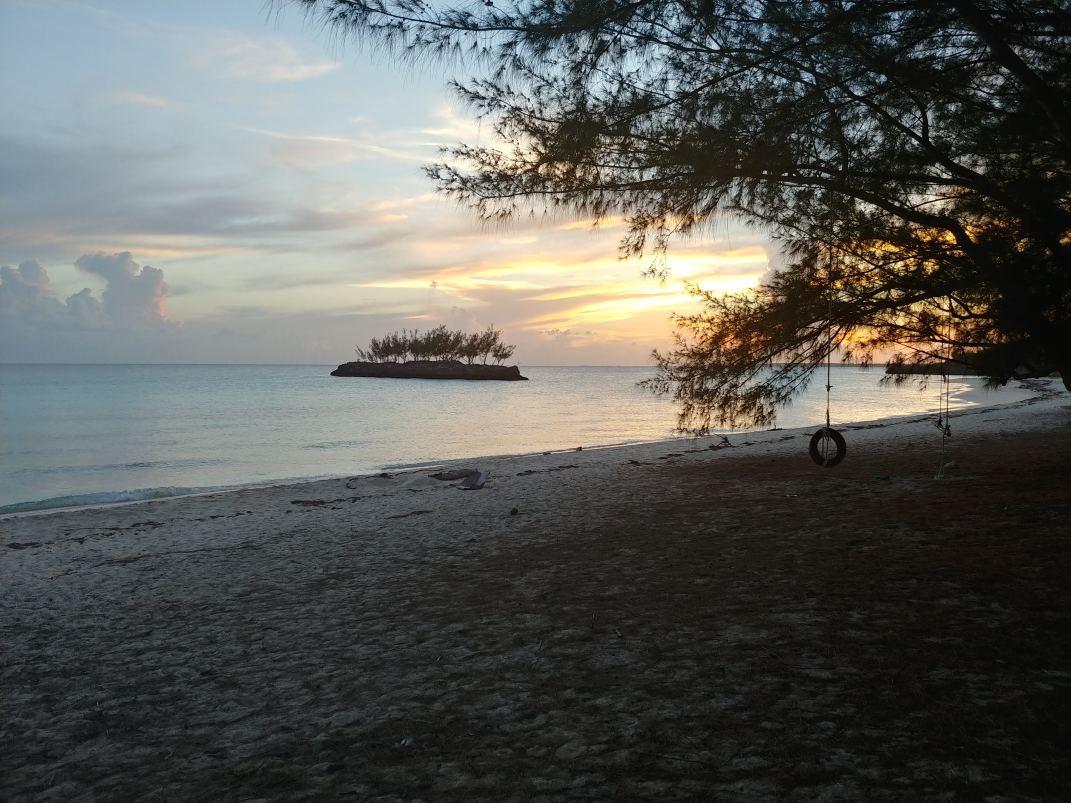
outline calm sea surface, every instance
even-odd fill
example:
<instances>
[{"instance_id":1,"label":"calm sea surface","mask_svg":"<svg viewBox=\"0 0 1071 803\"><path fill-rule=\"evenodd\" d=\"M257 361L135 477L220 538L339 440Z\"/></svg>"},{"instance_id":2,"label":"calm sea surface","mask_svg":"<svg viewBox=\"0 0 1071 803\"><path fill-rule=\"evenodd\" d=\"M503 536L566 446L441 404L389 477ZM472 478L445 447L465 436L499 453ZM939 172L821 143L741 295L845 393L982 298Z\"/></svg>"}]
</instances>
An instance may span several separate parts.
<instances>
[{"instance_id":1,"label":"calm sea surface","mask_svg":"<svg viewBox=\"0 0 1071 803\"><path fill-rule=\"evenodd\" d=\"M626 367L524 367L530 382L480 382L338 378L328 376L332 366L124 365L1 365L0 370L0 513L165 496L215 488L378 471L458 458L649 441L673 436L676 417L673 403L635 387L654 369ZM882 370L834 367L833 423L936 410L939 381L923 393L913 386L879 386ZM824 375L777 420L785 428L824 423ZM959 407L1013 400L1030 395L1013 387L987 393L977 379L952 380L952 404Z\"/></svg>"}]
</instances>

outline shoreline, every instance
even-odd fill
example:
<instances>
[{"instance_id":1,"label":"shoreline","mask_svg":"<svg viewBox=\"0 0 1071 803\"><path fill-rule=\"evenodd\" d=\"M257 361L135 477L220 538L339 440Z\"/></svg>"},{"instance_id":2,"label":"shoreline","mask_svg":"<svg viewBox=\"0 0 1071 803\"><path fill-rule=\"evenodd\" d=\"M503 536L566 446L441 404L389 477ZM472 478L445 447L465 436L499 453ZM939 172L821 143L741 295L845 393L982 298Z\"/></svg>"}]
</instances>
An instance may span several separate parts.
<instances>
[{"instance_id":1,"label":"shoreline","mask_svg":"<svg viewBox=\"0 0 1071 803\"><path fill-rule=\"evenodd\" d=\"M144 504L171 499L181 499L241 492L250 490L299 486L359 476L375 476L382 473L409 474L451 467L457 464L531 458L555 454L571 454L579 449L563 447L539 452L519 452L433 460L418 464L384 465L366 472L336 474L305 478L285 478L193 489L188 493L53 507L37 508L0 513L0 522L17 517L34 516ZM696 437L684 435L651 440L640 440L581 446L581 450L590 452L636 447L653 447L670 449L705 440L719 440L723 437L736 438L778 432L800 434L820 425L816 424L786 429L779 427L763 430L739 430ZM990 405L979 402L952 409L952 418L1004 408L1014 408L1058 395L1064 390L1058 379L1038 380L1020 380L1020 385L1029 388L1034 395L1023 399ZM836 428L887 426L933 416L933 411L834 424ZM106 494L150 493L165 489L159 486L118 491L108 490L69 494L61 498L91 497ZM12 503L3 507L44 504L58 497Z\"/></svg>"},{"instance_id":2,"label":"shoreline","mask_svg":"<svg viewBox=\"0 0 1071 803\"><path fill-rule=\"evenodd\" d=\"M932 415L843 425L849 456L835 469L818 468L806 454L806 428L729 436L732 448L682 441L453 462L491 472L484 489L465 491L420 472L384 477L372 475L5 519L0 543L0 685L1 777L4 795L16 800L167 799L711 799L742 800L1061 799L1070 787L1071 597L1067 520L1071 507L1071 411L1065 394L961 413L944 455Z\"/></svg>"}]
</instances>

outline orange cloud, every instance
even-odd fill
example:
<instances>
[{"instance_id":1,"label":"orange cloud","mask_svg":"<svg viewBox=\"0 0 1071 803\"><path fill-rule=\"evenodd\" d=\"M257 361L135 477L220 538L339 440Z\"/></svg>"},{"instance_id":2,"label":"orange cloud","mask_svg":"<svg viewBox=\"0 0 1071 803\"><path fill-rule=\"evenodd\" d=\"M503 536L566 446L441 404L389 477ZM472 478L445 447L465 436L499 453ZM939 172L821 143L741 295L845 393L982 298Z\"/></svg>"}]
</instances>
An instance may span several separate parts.
<instances>
[{"instance_id":1,"label":"orange cloud","mask_svg":"<svg viewBox=\"0 0 1071 803\"><path fill-rule=\"evenodd\" d=\"M430 269L403 279L386 278L355 285L368 288L420 291L426 295L430 288L457 302L495 309L501 323L503 312L515 328L530 331L579 331L596 324L635 321L638 326L640 317L660 316L664 322L671 310L684 313L695 309L697 300L685 291L684 279L714 292L735 292L755 285L768 266L767 254L761 246L751 245L721 250L690 247L674 254L670 260L670 279L665 282L637 277L637 270L623 278L624 265L636 265L605 257L573 260L556 254L534 253L504 262L489 260L481 264L454 264ZM444 242L423 242L417 247L442 255ZM461 237L451 241L457 251L462 249Z\"/></svg>"}]
</instances>

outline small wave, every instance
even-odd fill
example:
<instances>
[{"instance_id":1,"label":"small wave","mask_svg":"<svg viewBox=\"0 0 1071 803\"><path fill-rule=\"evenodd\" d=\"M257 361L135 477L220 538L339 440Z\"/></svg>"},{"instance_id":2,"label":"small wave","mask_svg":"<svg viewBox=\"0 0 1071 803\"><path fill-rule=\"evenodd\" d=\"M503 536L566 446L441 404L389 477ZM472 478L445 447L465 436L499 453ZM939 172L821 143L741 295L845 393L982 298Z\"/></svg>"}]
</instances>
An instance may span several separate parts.
<instances>
[{"instance_id":1,"label":"small wave","mask_svg":"<svg viewBox=\"0 0 1071 803\"><path fill-rule=\"evenodd\" d=\"M0 506L0 515L48 510L61 508L90 506L157 499L208 492L216 489L205 487L156 487L141 489L74 494Z\"/></svg>"},{"instance_id":2,"label":"small wave","mask_svg":"<svg viewBox=\"0 0 1071 803\"><path fill-rule=\"evenodd\" d=\"M378 469L382 471L396 471L417 470L433 468L438 468L444 464L445 460L440 459L431 461L420 461L389 463L385 463L378 466ZM463 457L461 458L451 458L451 460L456 461L467 459Z\"/></svg>"},{"instance_id":3,"label":"small wave","mask_svg":"<svg viewBox=\"0 0 1071 803\"><path fill-rule=\"evenodd\" d=\"M341 440L339 441L332 441L306 444L301 448L308 449L325 449L348 448L357 447L365 445L365 441L351 440Z\"/></svg>"},{"instance_id":4,"label":"small wave","mask_svg":"<svg viewBox=\"0 0 1071 803\"><path fill-rule=\"evenodd\" d=\"M118 472L151 469L170 469L201 468L206 466L223 465L229 462L223 458L188 458L181 459L81 465L27 466L10 472L11 476L59 475L70 474L90 474L102 472Z\"/></svg>"},{"instance_id":5,"label":"small wave","mask_svg":"<svg viewBox=\"0 0 1071 803\"><path fill-rule=\"evenodd\" d=\"M169 469L184 468L197 468L214 465L222 465L228 461L224 458L185 458L183 459L176 459L141 461L135 461L120 463L104 464L78 467L78 470L93 471L108 471L153 468L165 468Z\"/></svg>"}]
</instances>

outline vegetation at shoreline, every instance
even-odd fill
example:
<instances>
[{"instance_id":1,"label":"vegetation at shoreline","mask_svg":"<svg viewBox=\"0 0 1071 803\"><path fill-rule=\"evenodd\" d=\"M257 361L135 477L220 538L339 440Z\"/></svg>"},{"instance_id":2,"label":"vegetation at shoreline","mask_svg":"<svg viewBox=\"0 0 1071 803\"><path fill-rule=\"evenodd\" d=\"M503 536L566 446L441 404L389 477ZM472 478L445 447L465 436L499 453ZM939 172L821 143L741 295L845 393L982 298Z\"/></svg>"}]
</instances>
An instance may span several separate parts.
<instances>
[{"instance_id":1,"label":"vegetation at shoreline","mask_svg":"<svg viewBox=\"0 0 1071 803\"><path fill-rule=\"evenodd\" d=\"M513 355L516 347L501 342L502 331L492 326L481 332L467 333L462 330L448 330L443 324L424 333L417 330L405 330L388 334L380 338L372 338L366 348L355 347L355 352L362 361L377 363L386 362L430 361L459 361L470 365L479 360L481 364L487 364L489 359L498 365Z\"/></svg>"},{"instance_id":2,"label":"vegetation at shoreline","mask_svg":"<svg viewBox=\"0 0 1071 803\"><path fill-rule=\"evenodd\" d=\"M456 89L498 139L492 145L460 144L427 171L440 190L470 205L484 221L503 222L529 211L560 208L597 221L621 215L629 226L620 248L625 256L654 255L653 273L665 273L667 244L733 217L769 232L782 248L783 264L752 290L723 295L692 287L703 311L676 319L679 333L673 350L655 354L659 372L647 387L673 395L680 406L680 428L702 433L714 425L765 425L804 388L830 354L865 362L886 357L894 367L959 358L997 381L1060 373L1071 388L1071 6L1044 0L926 3L904 0L880 3L623 0L604 2L431 3L424 0L292 0L327 27L407 59L461 58L478 73Z\"/></svg>"}]
</instances>

